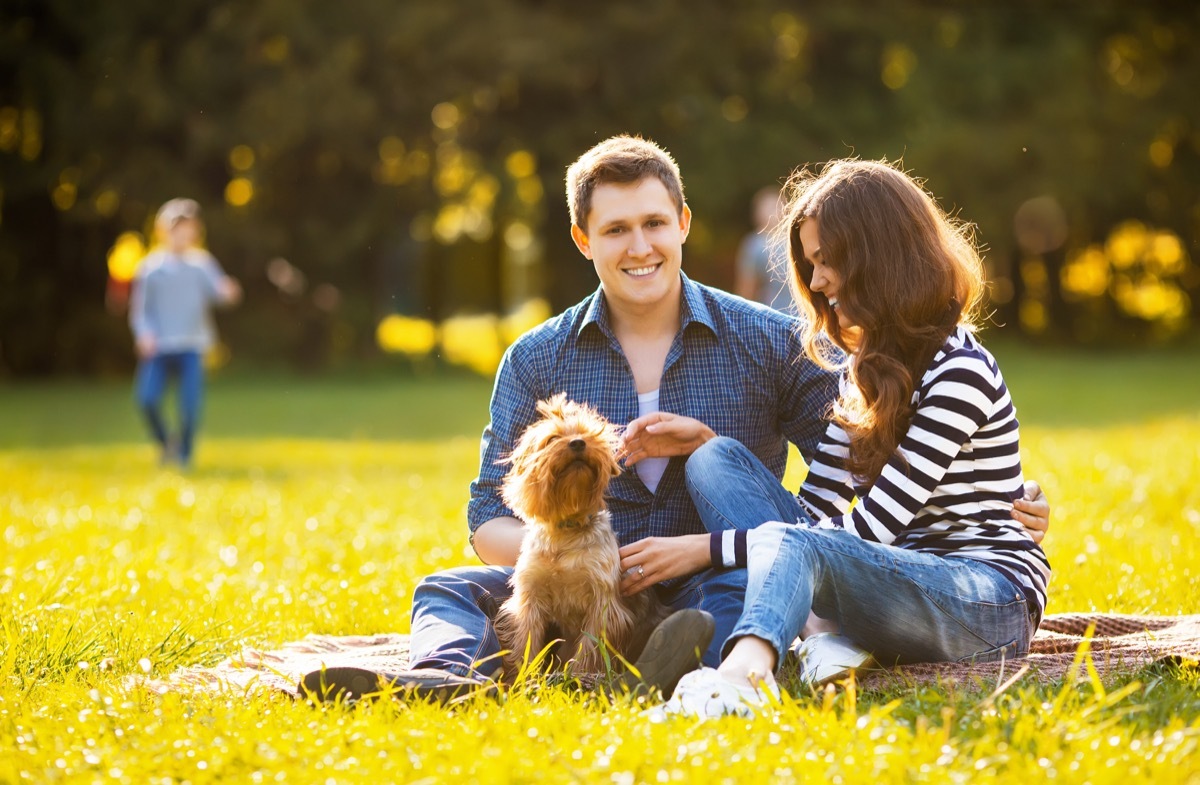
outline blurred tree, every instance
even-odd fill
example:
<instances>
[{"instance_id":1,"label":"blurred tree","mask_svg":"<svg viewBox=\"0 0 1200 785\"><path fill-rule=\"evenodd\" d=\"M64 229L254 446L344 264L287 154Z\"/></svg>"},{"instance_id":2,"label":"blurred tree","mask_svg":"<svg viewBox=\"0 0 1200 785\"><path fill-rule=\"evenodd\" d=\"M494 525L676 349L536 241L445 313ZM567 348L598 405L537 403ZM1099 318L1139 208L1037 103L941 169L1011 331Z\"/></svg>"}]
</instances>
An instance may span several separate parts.
<instances>
[{"instance_id":1,"label":"blurred tree","mask_svg":"<svg viewBox=\"0 0 1200 785\"><path fill-rule=\"evenodd\" d=\"M701 280L727 286L737 239L749 228L748 201L762 185L781 181L797 165L848 155L901 157L947 205L978 224L995 276L999 320L1049 338L1098 341L1158 339L1196 327L1188 314L1200 291L1194 259L1200 246L1200 40L1200 7L1178 3L1059 5L1022 0L1000 5L858 0L805 7L768 1L662 0L585 9L564 0L444 0L438 3L209 2L80 4L63 0L11 0L0 7L0 373L115 372L132 363L126 328L104 309L107 251L124 232L146 232L155 207L172 196L190 195L205 205L211 249L247 286L248 306L222 320L237 356L318 366L375 350L376 326L392 311L439 322L457 312L509 312L540 293L562 308L595 286L594 274L570 243L561 183L565 167L584 149L612 132L638 132L663 142L681 162L696 223L687 251L687 270ZM1079 255L1131 220L1180 240L1182 269L1170 279L1186 312L1168 331L1127 293L1153 289L1154 264L1110 275L1102 292L1079 297ZM1029 204L1057 204L1057 224L1033 223L1037 242L1026 248L1017 212ZM284 288L267 273L280 258L300 275Z\"/></svg>"}]
</instances>

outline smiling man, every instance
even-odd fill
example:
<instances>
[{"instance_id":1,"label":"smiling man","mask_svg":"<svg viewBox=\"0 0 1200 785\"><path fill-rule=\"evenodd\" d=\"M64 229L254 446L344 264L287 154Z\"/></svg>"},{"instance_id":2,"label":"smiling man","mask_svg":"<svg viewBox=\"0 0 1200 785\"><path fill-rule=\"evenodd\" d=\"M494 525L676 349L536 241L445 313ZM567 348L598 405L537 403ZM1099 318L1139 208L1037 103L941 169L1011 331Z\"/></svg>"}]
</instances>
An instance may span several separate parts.
<instances>
[{"instance_id":1,"label":"smiling man","mask_svg":"<svg viewBox=\"0 0 1200 785\"><path fill-rule=\"evenodd\" d=\"M601 284L596 293L521 337L505 355L495 381L490 422L483 434L479 475L472 484L468 515L472 544L485 566L456 568L425 578L414 592L411 646L412 671L393 678L431 692L496 673L499 647L492 623L497 608L510 595L509 578L521 547L523 524L500 498L505 461L523 430L537 419L536 402L559 393L592 406L613 423L627 425L628 469L610 484L610 513L620 543L626 592L653 590L672 608L693 610L670 617L652 638L638 664L647 681L669 692L678 676L695 666L694 651L699 644L705 665L718 663L720 648L742 611L746 571L714 564L710 540L686 486L684 466L691 452L716 435L731 437L747 447L780 479L784 472L789 441L809 461L826 426L825 416L836 394L835 377L804 358L795 317L694 282L681 272L682 252L692 222L678 169L671 157L653 142L622 135L596 145L571 166L566 177L572 236L581 254L593 264ZM671 418L671 434L656 437L656 421Z\"/></svg>"}]
</instances>

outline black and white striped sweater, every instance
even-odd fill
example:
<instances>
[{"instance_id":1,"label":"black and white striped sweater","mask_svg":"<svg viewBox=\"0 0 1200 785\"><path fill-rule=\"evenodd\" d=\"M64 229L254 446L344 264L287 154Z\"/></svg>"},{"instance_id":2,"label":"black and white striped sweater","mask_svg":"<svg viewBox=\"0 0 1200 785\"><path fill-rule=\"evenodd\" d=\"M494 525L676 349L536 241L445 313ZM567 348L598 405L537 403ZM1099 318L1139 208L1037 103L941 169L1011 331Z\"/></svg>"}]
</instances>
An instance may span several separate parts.
<instances>
[{"instance_id":1,"label":"black and white striped sweater","mask_svg":"<svg viewBox=\"0 0 1200 785\"><path fill-rule=\"evenodd\" d=\"M831 422L798 496L817 522L801 524L830 529L844 529L866 540L956 558L978 559L1001 572L1022 591L1036 620L1044 615L1050 567L1044 552L1011 516L1012 502L1023 495L1017 415L996 361L967 329L959 327L935 356L914 394L915 413L906 435L872 487L861 488L844 466L849 444L846 432ZM713 534L713 550L725 566L745 566L744 531Z\"/></svg>"}]
</instances>

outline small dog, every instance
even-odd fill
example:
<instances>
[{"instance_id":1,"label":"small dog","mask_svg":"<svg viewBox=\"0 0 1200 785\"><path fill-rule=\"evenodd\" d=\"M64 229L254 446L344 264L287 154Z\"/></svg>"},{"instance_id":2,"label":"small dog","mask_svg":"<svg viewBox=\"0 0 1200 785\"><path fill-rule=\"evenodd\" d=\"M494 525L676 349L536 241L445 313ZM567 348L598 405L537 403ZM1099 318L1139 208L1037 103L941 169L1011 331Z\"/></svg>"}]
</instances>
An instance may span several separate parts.
<instances>
[{"instance_id":1,"label":"small dog","mask_svg":"<svg viewBox=\"0 0 1200 785\"><path fill-rule=\"evenodd\" d=\"M618 589L622 576L617 541L604 500L609 482L622 471L615 455L619 439L611 425L595 411L560 394L537 404L542 417L524 432L510 457L511 467L502 487L502 498L527 524L522 546L511 582L513 594L499 609L495 627L503 649L509 650L503 665L506 676L514 676L523 664L527 643L531 655L537 655L557 635L576 672L593 673L602 671L603 659L599 644L601 640L631 663L637 658L654 628L670 613L649 590L624 598Z\"/></svg>"}]
</instances>

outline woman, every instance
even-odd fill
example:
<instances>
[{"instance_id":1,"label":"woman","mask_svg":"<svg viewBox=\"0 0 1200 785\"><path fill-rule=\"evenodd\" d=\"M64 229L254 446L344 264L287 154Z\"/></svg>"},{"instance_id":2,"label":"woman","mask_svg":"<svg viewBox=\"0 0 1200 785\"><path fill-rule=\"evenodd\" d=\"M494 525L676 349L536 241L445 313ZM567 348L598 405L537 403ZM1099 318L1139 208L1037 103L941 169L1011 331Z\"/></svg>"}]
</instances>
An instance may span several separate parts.
<instances>
[{"instance_id":1,"label":"woman","mask_svg":"<svg viewBox=\"0 0 1200 785\"><path fill-rule=\"evenodd\" d=\"M721 503L692 487L703 516L722 516L729 531L713 533L713 561L749 569L745 610L724 648L721 667L691 672L681 681L665 711L703 716L746 712L778 690L773 676L784 653L811 613L834 622L851 644L869 650L878 663L984 660L1025 655L1044 610L1050 569L1043 551L1012 517L1012 505L1023 493L1016 414L996 362L973 335L983 289L982 264L968 228L949 218L914 180L888 163L847 160L828 164L818 177L806 172L795 177L784 223L793 291L808 321L803 343L813 360L830 365L837 356L831 344L845 352L841 394L800 496L798 514L756 527L754 506L781 489L750 452L728 439L711 440L689 460L689 481L698 473L741 492L740 503Z\"/></svg>"}]
</instances>

